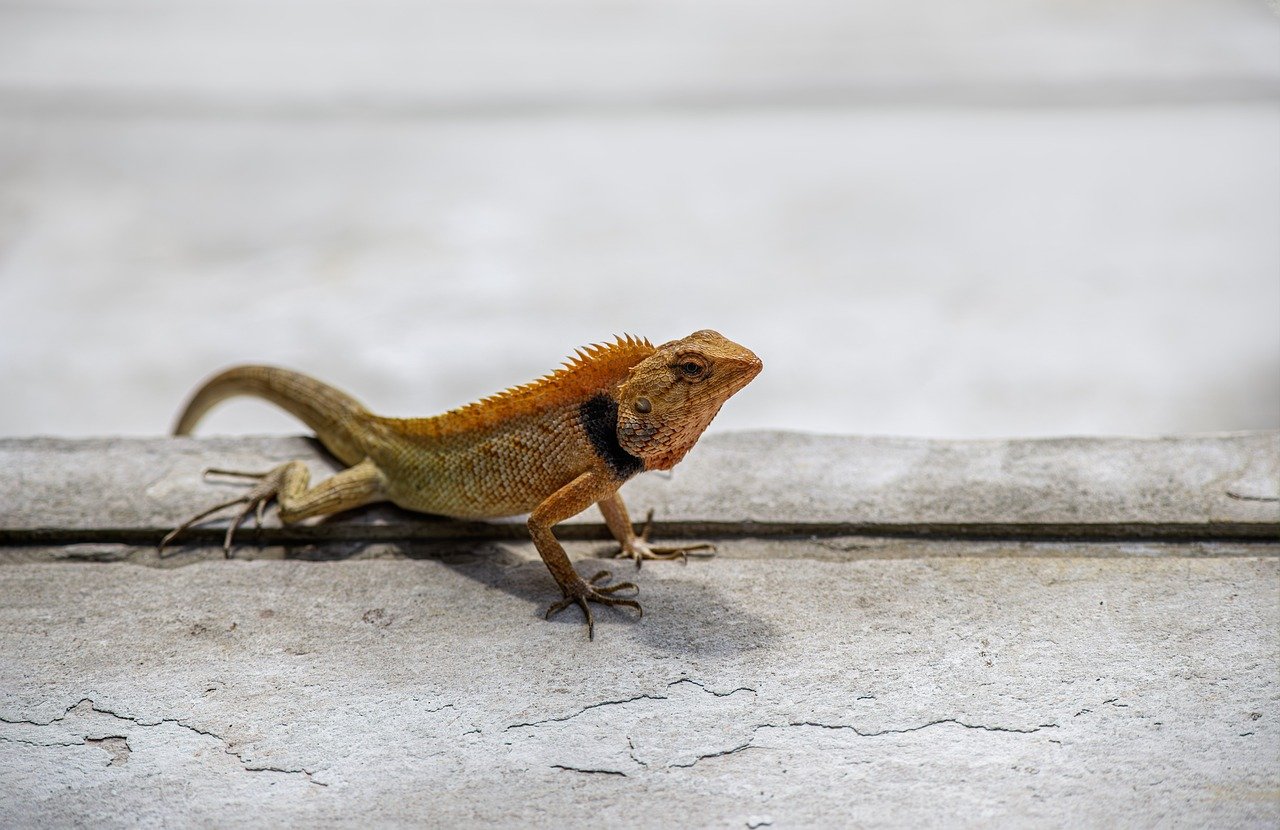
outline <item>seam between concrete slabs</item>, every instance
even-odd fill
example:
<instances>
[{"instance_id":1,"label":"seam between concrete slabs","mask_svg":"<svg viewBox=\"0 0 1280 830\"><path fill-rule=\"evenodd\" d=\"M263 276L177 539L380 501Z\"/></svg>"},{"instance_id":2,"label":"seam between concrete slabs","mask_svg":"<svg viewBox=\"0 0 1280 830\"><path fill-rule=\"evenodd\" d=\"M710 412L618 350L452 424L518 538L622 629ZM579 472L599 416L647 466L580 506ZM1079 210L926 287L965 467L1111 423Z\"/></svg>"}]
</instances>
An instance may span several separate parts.
<instances>
[{"instance_id":1,"label":"seam between concrete slabs","mask_svg":"<svg viewBox=\"0 0 1280 830\"><path fill-rule=\"evenodd\" d=\"M712 566L715 559L742 561L807 561L850 562L943 559L1280 559L1280 543L1249 540L1190 542L1137 541L1105 541L939 540L843 536L752 540L719 540L719 549L713 557L697 557ZM203 563L226 561L259 561L333 563L439 560L461 557L480 559L505 551L523 555L531 563L539 560L529 540L513 540L509 542L483 542L461 545L372 543L337 543L326 545L239 547L228 560L220 546L185 547L159 557L154 547L111 543L84 543L65 546L0 546L0 567L33 564L104 565L123 564L167 570ZM565 546L574 561L611 561L611 547L570 540Z\"/></svg>"}]
</instances>

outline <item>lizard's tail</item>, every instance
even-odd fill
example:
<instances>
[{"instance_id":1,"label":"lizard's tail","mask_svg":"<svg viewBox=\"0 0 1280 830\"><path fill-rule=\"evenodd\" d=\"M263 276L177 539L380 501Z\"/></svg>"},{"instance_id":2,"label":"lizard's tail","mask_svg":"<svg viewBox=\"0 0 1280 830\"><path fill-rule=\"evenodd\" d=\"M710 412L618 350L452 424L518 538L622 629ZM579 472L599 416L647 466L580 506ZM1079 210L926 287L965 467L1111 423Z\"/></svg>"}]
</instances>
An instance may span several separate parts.
<instances>
[{"instance_id":1,"label":"lizard's tail","mask_svg":"<svg viewBox=\"0 0 1280 830\"><path fill-rule=\"evenodd\" d=\"M370 416L364 406L351 396L304 374L276 367L249 365L227 369L208 379L195 391L175 424L174 435L189 435L203 416L221 401L239 395L250 395L262 398L286 410L307 424L331 452L348 465L362 461L366 453L353 429L354 419Z\"/></svg>"}]
</instances>

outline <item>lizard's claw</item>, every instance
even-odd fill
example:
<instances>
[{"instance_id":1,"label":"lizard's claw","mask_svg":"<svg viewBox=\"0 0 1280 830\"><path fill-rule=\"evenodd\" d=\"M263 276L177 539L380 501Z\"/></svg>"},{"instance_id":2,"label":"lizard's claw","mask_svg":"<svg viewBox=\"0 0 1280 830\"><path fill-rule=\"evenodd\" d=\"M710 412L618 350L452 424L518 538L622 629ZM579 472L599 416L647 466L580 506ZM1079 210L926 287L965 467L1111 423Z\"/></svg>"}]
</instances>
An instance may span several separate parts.
<instances>
[{"instance_id":1,"label":"lizard's claw","mask_svg":"<svg viewBox=\"0 0 1280 830\"><path fill-rule=\"evenodd\" d=\"M714 556L715 545L704 543L685 546L655 547L649 545L648 540L652 524L653 510L649 509L648 513L641 533L630 540L622 542L619 550L614 554L615 558L628 557L634 559L638 570L644 560L670 560L679 559L686 564L690 553L700 556Z\"/></svg>"},{"instance_id":2,"label":"lizard's claw","mask_svg":"<svg viewBox=\"0 0 1280 830\"><path fill-rule=\"evenodd\" d=\"M225 555L229 558L235 533L252 512L254 516L256 530L261 528L265 507L278 494L281 483L281 469L277 469L264 473L251 473L218 469L210 469L203 471L206 478L211 474L253 479L259 482L240 497L218 504L194 516L177 526L162 539L157 549L160 553L184 531L214 514L234 506L243 505L234 517L225 534L223 547Z\"/></svg>"},{"instance_id":3,"label":"lizard's claw","mask_svg":"<svg viewBox=\"0 0 1280 830\"><path fill-rule=\"evenodd\" d=\"M630 582L625 582L606 586L612 575L607 571L601 571L585 582L579 579L576 584L565 590L565 598L551 605L545 614L545 618L549 619L572 604L577 604L583 611L587 622L589 639L594 639L594 622L593 615L588 603L593 602L605 605L626 606L636 608L641 618L644 611L635 599L610 596L619 591L626 590L639 591L638 586Z\"/></svg>"}]
</instances>

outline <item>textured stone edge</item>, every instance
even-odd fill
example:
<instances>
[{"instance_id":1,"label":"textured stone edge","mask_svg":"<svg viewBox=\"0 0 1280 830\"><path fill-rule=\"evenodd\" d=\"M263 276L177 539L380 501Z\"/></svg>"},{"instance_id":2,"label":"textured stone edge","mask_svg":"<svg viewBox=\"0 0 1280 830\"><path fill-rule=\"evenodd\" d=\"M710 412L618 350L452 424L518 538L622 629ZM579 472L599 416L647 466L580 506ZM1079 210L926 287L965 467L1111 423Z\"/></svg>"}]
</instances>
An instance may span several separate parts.
<instances>
[{"instance_id":1,"label":"textured stone edge","mask_svg":"<svg viewBox=\"0 0 1280 830\"><path fill-rule=\"evenodd\" d=\"M656 529L669 536L901 535L970 538L1094 539L1280 539L1280 431L1161 438L1071 438L975 441L809 435L782 431L708 435L672 475L644 474L622 490L637 521L652 507L660 519ZM209 465L261 470L290 458L303 458L321 476L336 466L310 438L249 436L201 438L0 439L0 544L148 543L181 519L235 493L234 485L203 483L200 472ZM315 525L281 529L273 519L254 539L263 543L522 538L525 530L518 518L489 522L459 522L378 505ZM597 538L605 532L598 512L589 510L560 528L565 538ZM212 522L187 537L191 543L210 542L221 535L222 522Z\"/></svg>"}]
</instances>

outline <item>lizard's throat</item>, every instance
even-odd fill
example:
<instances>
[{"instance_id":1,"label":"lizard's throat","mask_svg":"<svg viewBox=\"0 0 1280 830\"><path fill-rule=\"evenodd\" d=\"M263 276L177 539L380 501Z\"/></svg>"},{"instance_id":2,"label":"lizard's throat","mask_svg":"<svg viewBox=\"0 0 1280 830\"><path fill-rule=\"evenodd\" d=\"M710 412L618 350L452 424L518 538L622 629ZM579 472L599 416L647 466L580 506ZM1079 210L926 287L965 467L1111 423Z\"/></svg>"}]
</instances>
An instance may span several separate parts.
<instances>
[{"instance_id":1,"label":"lizard's throat","mask_svg":"<svg viewBox=\"0 0 1280 830\"><path fill-rule=\"evenodd\" d=\"M699 415L678 420L648 421L630 413L624 414L618 422L618 438L621 448L629 454L642 459L645 470L670 470L689 452L721 408L717 406Z\"/></svg>"},{"instance_id":2,"label":"lizard's throat","mask_svg":"<svg viewBox=\"0 0 1280 830\"><path fill-rule=\"evenodd\" d=\"M578 419L596 455L618 478L627 479L646 468L645 461L622 446L619 440L618 403L607 394L597 394L579 406Z\"/></svg>"}]
</instances>

